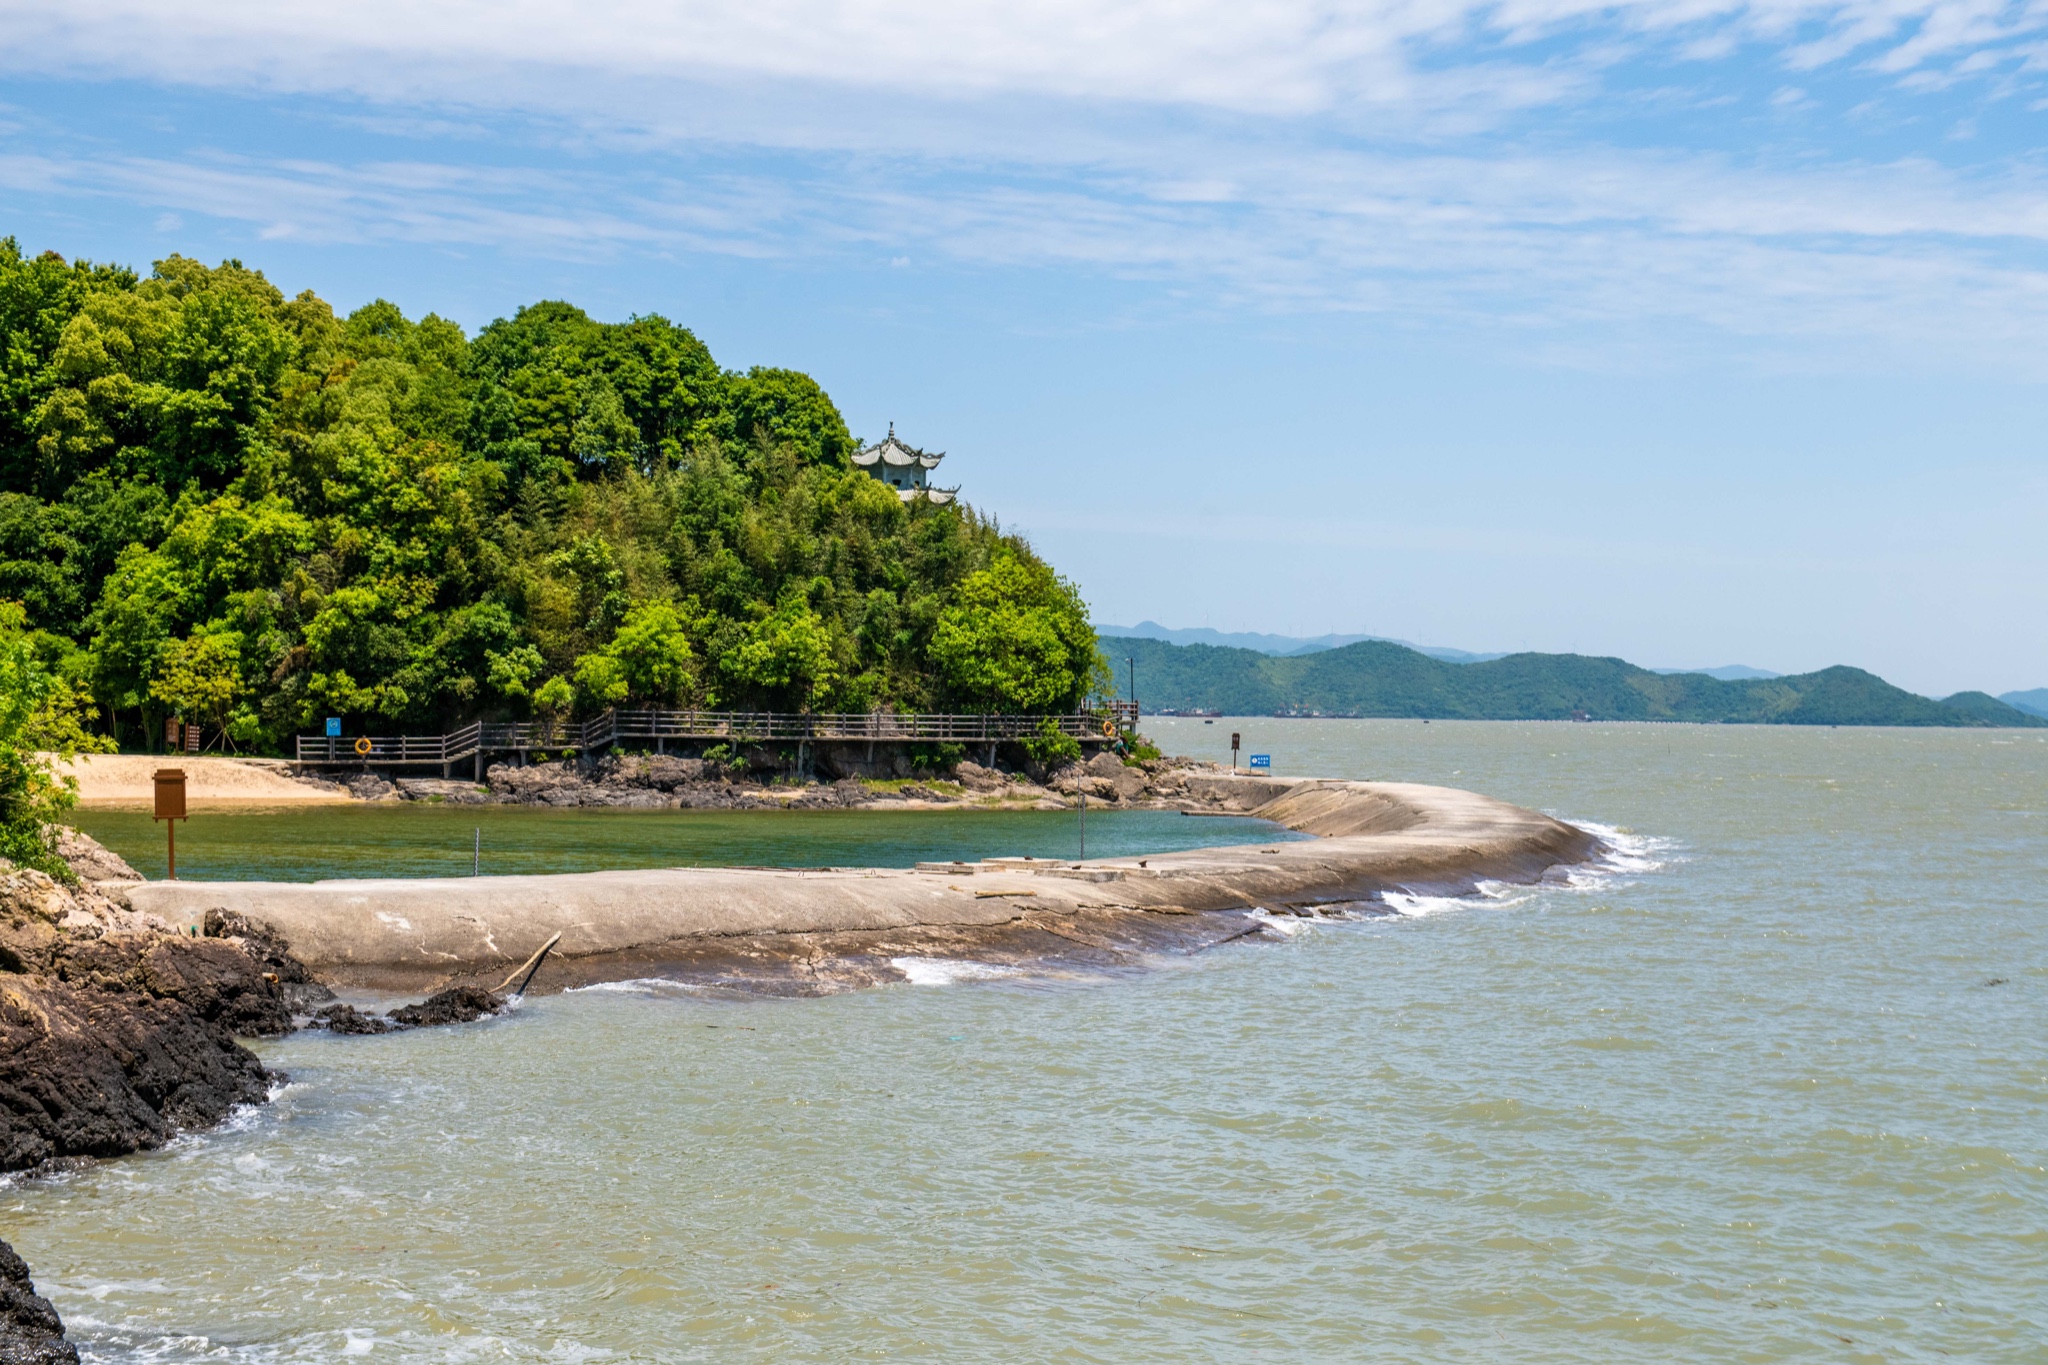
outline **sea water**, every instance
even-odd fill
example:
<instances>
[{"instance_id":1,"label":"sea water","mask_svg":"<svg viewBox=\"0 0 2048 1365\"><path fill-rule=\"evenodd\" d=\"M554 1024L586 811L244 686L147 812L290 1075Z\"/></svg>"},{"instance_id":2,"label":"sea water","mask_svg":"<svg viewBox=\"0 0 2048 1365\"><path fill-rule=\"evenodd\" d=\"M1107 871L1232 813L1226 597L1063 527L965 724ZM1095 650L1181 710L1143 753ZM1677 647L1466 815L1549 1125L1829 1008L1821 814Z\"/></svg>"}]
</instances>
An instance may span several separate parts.
<instances>
[{"instance_id":1,"label":"sea water","mask_svg":"<svg viewBox=\"0 0 2048 1365\"><path fill-rule=\"evenodd\" d=\"M162 1151L0 1191L0 1232L24 1252L90 1361L702 1360L1309 1361L2040 1361L2048 1357L2048 744L2038 732L1171 720L1151 723L1168 748L1225 757L1232 725L1287 770L1445 782L1485 791L1606 829L1621 855L1558 888L1493 887L1466 901L1411 899L1383 918L1325 924L1105 977L927 970L902 986L816 999L715 1002L657 984L536 999L497 1021L374 1038L295 1037L258 1048L294 1078L272 1104Z\"/></svg>"}]
</instances>

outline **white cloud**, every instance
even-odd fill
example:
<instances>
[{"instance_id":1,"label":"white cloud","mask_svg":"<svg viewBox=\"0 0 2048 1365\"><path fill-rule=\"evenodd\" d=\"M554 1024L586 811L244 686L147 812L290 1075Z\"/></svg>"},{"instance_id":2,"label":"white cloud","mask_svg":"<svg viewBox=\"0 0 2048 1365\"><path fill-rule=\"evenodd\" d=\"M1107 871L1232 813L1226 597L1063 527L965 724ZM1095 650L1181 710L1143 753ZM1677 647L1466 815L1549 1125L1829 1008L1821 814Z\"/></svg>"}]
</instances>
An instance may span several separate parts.
<instances>
[{"instance_id":1,"label":"white cloud","mask_svg":"<svg viewBox=\"0 0 2048 1365\"><path fill-rule=\"evenodd\" d=\"M2048 29L2038 0L1294 0L1028 0L975 4L906 0L623 0L570 6L554 0L366 0L347 6L272 3L268 0L16 0L0 5L0 46L25 70L91 69L176 81L245 83L413 100L552 89L550 98L575 100L558 81L768 79L864 91L875 101L1027 95L1106 104L1167 103L1278 115L1447 102L1473 64L1540 38L1566 36L1598 48L1624 38L1669 40L1695 55L1744 41L1783 46L1791 64L1810 68L1858 54L1884 71L1906 72L1939 60L2009 48Z\"/></svg>"},{"instance_id":2,"label":"white cloud","mask_svg":"<svg viewBox=\"0 0 2048 1365\"><path fill-rule=\"evenodd\" d=\"M262 236L318 242L403 242L595 260L666 251L953 262L957 265L1076 270L1197 287L1221 306L1363 310L1428 324L1478 325L1530 337L1581 326L1655 333L1692 328L1788 341L1887 346L2037 369L2048 312L2048 195L2035 185L1981 185L1920 163L1795 176L1736 171L1715 158L1612 154L1406 158L1325 153L1278 162L1250 158L1195 186L1170 171L1107 170L1079 182L984 176L971 186L821 162L770 176L719 170L668 176L589 171L509 171L424 163L345 164L242 159L0 157L0 187L97 196L241 223Z\"/></svg>"},{"instance_id":3,"label":"white cloud","mask_svg":"<svg viewBox=\"0 0 2048 1365\"><path fill-rule=\"evenodd\" d=\"M1790 341L1820 337L2039 367L2048 303L2048 186L2031 163L2006 162L1966 176L1921 160L1772 163L1754 154L1602 149L1539 117L1552 106L1593 107L1617 63L1649 49L1681 70L1762 44L1775 64L1802 69L1853 59L1859 83L1948 82L2048 52L2048 0L1027 0L978 6L903 0L405 4L368 0L345 8L222 0L71 0L62 6L0 0L0 64L252 89L347 93L365 103L327 117L434 150L414 161L324 161L184 150L140 157L83 147L0 157L0 184L24 193L102 196L173 214L210 215L274 239L473 246L585 260L676 250L1071 269L1158 280L1234 305L1359 310L1524 334L1593 324L1630 337L1672 325ZM512 170L453 163L483 142L519 147ZM1708 95L1639 95L1705 110ZM1781 107L1809 108L1806 91L1781 86Z\"/></svg>"}]
</instances>

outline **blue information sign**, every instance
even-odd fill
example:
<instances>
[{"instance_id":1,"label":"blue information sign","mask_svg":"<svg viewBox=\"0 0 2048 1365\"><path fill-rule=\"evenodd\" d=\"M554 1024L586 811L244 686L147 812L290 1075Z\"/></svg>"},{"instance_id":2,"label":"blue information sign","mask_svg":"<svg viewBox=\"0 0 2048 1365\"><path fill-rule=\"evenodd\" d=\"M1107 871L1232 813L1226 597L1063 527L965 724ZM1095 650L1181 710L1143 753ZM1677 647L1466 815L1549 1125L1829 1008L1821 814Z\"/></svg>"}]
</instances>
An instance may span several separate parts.
<instances>
[{"instance_id":1,"label":"blue information sign","mask_svg":"<svg viewBox=\"0 0 2048 1365\"><path fill-rule=\"evenodd\" d=\"M338 738L341 734L341 719L337 717L327 717L325 725L325 733L328 738Z\"/></svg>"},{"instance_id":2,"label":"blue information sign","mask_svg":"<svg viewBox=\"0 0 2048 1365\"><path fill-rule=\"evenodd\" d=\"M1271 756L1267 754L1252 754L1249 758L1249 767L1253 769L1271 769Z\"/></svg>"}]
</instances>

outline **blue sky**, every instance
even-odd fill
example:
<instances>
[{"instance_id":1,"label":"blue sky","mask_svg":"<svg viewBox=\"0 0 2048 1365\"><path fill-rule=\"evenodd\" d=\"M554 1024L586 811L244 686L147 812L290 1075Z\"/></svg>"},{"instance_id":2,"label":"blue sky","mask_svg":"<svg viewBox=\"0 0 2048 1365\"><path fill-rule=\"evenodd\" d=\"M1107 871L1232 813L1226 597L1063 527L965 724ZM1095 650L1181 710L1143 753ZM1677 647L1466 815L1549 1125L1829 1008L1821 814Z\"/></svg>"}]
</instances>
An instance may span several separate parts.
<instances>
[{"instance_id":1,"label":"blue sky","mask_svg":"<svg viewBox=\"0 0 2048 1365\"><path fill-rule=\"evenodd\" d=\"M1022 0L980 7L895 0L308 6L0 1L0 227L28 247L141 264L169 253L237 258L347 309L379 296L474 327L539 297L565 297L606 318L656 311L696 328L726 365L785 364L816 373L864 436L886 427L950 455L944 472L1077 579L1101 619L1297 633L1369 632L1467 648L1583 650L1669 666L1743 662L1788 672L1851 661L1923 692L2048 686L2048 477L2043 420L2048 363L2048 8L1951 0L1305 3L1300 0Z\"/></svg>"}]
</instances>

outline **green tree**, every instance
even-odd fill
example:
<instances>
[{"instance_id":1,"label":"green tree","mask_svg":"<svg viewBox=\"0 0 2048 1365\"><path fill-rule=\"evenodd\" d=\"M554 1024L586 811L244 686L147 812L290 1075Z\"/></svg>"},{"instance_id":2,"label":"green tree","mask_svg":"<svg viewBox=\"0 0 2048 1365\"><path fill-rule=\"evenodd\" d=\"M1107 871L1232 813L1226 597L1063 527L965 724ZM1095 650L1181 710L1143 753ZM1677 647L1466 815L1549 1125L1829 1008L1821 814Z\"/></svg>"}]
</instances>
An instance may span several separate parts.
<instances>
[{"instance_id":1,"label":"green tree","mask_svg":"<svg viewBox=\"0 0 2048 1365\"><path fill-rule=\"evenodd\" d=\"M228 714L242 694L240 637L231 632L195 633L170 644L163 652L156 678L150 683L150 694L173 712L191 721L210 722L218 729L226 730Z\"/></svg>"},{"instance_id":2,"label":"green tree","mask_svg":"<svg viewBox=\"0 0 2048 1365\"><path fill-rule=\"evenodd\" d=\"M962 583L955 602L940 613L929 650L952 695L971 708L996 712L1070 711L1079 707L1090 691L1105 684L1107 674L1078 591L1041 563L1029 562L1014 553L1004 553Z\"/></svg>"},{"instance_id":3,"label":"green tree","mask_svg":"<svg viewBox=\"0 0 2048 1365\"><path fill-rule=\"evenodd\" d=\"M75 802L76 782L55 772L52 760L68 760L83 752L111 750L113 744L85 729L94 715L90 694L49 667L38 651L22 605L0 601L0 856L18 865L34 867L67 881L75 879L70 869L51 849L46 827Z\"/></svg>"},{"instance_id":4,"label":"green tree","mask_svg":"<svg viewBox=\"0 0 2048 1365\"><path fill-rule=\"evenodd\" d=\"M601 707L632 701L660 705L676 705L688 699L698 684L697 662L684 616L672 602L645 602L628 611L611 641L600 651L579 657L576 668L577 688L588 701Z\"/></svg>"},{"instance_id":5,"label":"green tree","mask_svg":"<svg viewBox=\"0 0 2048 1365\"><path fill-rule=\"evenodd\" d=\"M726 672L744 686L764 692L781 705L813 709L814 703L828 696L838 677L830 628L798 591L789 591L774 609L741 629L737 646L724 658Z\"/></svg>"},{"instance_id":6,"label":"green tree","mask_svg":"<svg viewBox=\"0 0 2048 1365\"><path fill-rule=\"evenodd\" d=\"M467 338L457 325L378 300L343 318L311 293L288 297L255 270L169 256L145 276L0 245L0 596L24 602L28 628L62 638L122 738L154 746L164 705L197 708L193 668L237 691L213 717L240 742L278 746L323 712L356 714L392 728L429 730L583 704L719 700L736 707L1063 708L1086 691L1093 660L1084 618L1028 546L963 505L907 504L846 459L856 443L832 400L812 378L786 369L723 370L694 334L656 315L603 324L565 302L535 303ZM235 662L195 655L196 641L233 639Z\"/></svg>"}]
</instances>

